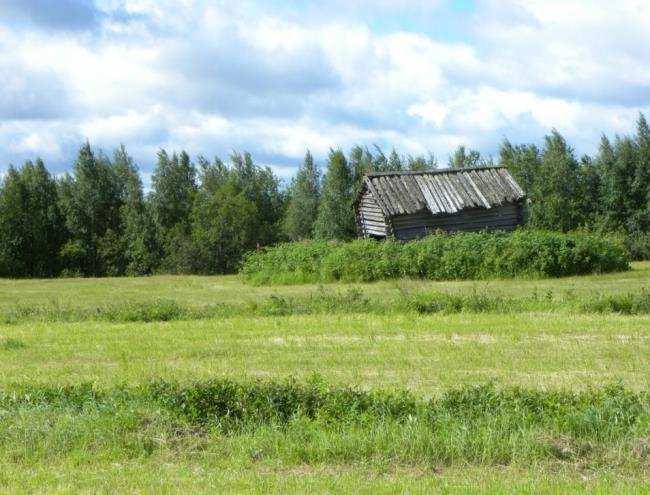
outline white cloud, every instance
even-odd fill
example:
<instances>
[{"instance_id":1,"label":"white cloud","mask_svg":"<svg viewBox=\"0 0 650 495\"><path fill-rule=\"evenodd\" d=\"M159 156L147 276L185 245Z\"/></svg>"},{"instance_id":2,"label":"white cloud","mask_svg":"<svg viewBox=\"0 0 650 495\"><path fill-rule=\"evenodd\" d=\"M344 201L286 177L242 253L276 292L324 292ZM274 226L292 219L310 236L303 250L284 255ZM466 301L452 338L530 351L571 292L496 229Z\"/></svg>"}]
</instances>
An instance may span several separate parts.
<instances>
[{"instance_id":1,"label":"white cloud","mask_svg":"<svg viewBox=\"0 0 650 495\"><path fill-rule=\"evenodd\" d=\"M645 2L483 0L468 18L468 31L462 42L434 38L430 33L408 31L380 32L355 13L395 16L401 7L413 12L436 9L442 2L407 1L403 2L331 2L325 12L341 11L351 13L314 19L313 7L307 20L250 0L239 5L193 0L113 0L101 3L104 13L118 7L133 17L126 23L107 16L99 32L67 34L23 28L0 22L0 55L12 64L0 65L0 81L10 81L11 100L31 101L32 105L12 106L9 119L0 128L0 164L41 155L63 167L73 161L74 142L89 138L93 144L108 148L123 142L148 171L160 146L222 156L234 149L247 149L284 172L299 161L307 147L322 158L330 147L375 143L411 154L431 150L442 158L461 142L492 153L504 135L532 141L555 126L582 151L593 151L601 132L629 132L638 111L650 108L650 55L645 48L650 42L650 5ZM61 91L49 93L35 86L48 83L65 85ZM46 116L43 97L61 99ZM0 96L0 110L8 105Z\"/></svg>"}]
</instances>

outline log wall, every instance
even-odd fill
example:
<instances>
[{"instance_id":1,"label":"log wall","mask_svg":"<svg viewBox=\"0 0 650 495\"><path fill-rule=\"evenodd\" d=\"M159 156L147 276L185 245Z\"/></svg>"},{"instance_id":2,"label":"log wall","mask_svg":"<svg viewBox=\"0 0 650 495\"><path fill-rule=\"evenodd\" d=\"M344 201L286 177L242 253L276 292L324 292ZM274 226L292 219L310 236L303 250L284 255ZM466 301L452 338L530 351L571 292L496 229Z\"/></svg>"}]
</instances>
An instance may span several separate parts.
<instances>
[{"instance_id":1,"label":"log wall","mask_svg":"<svg viewBox=\"0 0 650 495\"><path fill-rule=\"evenodd\" d=\"M392 220L393 231L396 238L402 240L408 240L422 237L437 230L448 232L491 230L512 230L523 222L523 213L521 204L508 204L487 209L480 208L461 211L457 213L448 215L433 215L426 210L413 214L394 216Z\"/></svg>"},{"instance_id":2,"label":"log wall","mask_svg":"<svg viewBox=\"0 0 650 495\"><path fill-rule=\"evenodd\" d=\"M370 190L366 190L358 204L356 213L357 219L357 224L360 236L365 237L386 237L388 234L388 226L383 212Z\"/></svg>"}]
</instances>

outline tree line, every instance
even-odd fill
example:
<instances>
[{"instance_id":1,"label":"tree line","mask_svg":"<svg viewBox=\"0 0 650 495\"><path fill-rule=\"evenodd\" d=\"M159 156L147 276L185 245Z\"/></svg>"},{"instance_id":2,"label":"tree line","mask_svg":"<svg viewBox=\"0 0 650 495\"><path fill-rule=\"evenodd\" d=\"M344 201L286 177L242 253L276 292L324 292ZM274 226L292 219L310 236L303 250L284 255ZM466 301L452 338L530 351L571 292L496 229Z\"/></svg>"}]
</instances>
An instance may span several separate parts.
<instances>
[{"instance_id":1,"label":"tree line","mask_svg":"<svg viewBox=\"0 0 650 495\"><path fill-rule=\"evenodd\" d=\"M269 167L257 165L249 153L232 153L227 163L217 157L210 161L200 155L194 162L186 151L175 153L159 150L149 193L145 193L138 168L122 145L110 156L85 144L79 151L71 172L55 178L40 159L17 168L10 165L0 185L0 277L100 276L141 275L155 273L228 273L235 270L244 252L285 240L320 239L349 239L357 234L352 205L364 174L373 171L406 170L431 170L439 167L435 156L403 156L393 150L386 155L382 149L354 146L347 155L341 149L330 149L323 174L309 151L287 188ZM526 224L536 228L565 231L578 229L646 235L650 229L650 129L644 115L639 116L635 136L618 136L612 141L603 135L597 155L579 157L556 130L546 136L541 147L533 144L514 145L505 139L500 148L497 163L509 168L527 193ZM493 165L495 160L461 146L450 157L446 166L460 168Z\"/></svg>"}]
</instances>

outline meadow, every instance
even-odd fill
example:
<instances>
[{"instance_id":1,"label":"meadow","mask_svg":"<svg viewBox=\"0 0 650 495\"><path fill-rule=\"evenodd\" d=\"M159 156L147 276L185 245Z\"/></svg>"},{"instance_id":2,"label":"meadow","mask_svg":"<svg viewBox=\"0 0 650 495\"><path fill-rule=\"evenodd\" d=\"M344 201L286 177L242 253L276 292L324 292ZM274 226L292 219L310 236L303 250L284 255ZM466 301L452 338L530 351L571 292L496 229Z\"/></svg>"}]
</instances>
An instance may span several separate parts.
<instances>
[{"instance_id":1,"label":"meadow","mask_svg":"<svg viewBox=\"0 0 650 495\"><path fill-rule=\"evenodd\" d=\"M650 311L646 310L650 284L650 262L635 262L627 272L559 278L468 281L397 280L371 283L251 286L236 276L158 276L143 278L0 280L0 492L238 492L485 493L642 493L650 481Z\"/></svg>"}]
</instances>

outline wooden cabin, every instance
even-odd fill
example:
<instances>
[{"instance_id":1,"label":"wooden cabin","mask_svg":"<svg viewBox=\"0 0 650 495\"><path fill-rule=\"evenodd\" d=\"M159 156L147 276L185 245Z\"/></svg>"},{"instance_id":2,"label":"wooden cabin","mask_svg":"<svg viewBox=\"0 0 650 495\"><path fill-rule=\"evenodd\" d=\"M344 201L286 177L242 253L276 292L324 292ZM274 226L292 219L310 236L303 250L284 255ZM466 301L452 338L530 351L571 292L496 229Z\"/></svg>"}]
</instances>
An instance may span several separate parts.
<instances>
[{"instance_id":1,"label":"wooden cabin","mask_svg":"<svg viewBox=\"0 0 650 495\"><path fill-rule=\"evenodd\" d=\"M421 172L388 172L372 173L365 176L355 203L356 218L359 236L380 238L393 237L402 240L419 238L437 230L448 232L490 230L511 230L522 223L525 193L506 168L500 167L483 167L467 169L449 169Z\"/></svg>"}]
</instances>

